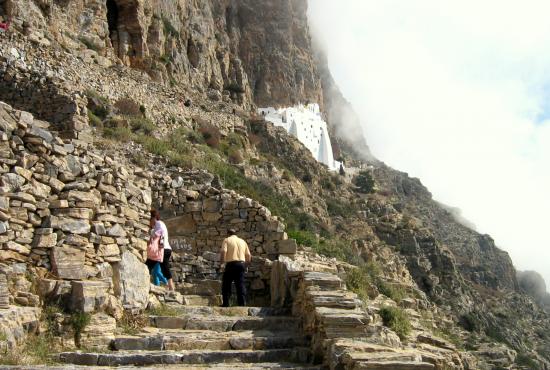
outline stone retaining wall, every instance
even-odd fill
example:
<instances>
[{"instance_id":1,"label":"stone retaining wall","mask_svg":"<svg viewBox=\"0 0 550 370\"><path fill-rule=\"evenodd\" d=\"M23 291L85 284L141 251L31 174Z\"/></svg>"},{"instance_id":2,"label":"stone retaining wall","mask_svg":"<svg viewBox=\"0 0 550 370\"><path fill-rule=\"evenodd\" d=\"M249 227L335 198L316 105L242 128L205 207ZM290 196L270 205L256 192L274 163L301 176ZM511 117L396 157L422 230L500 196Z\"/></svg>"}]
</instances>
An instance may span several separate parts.
<instances>
[{"instance_id":1,"label":"stone retaining wall","mask_svg":"<svg viewBox=\"0 0 550 370\"><path fill-rule=\"evenodd\" d=\"M192 282L203 279L212 280L221 280L219 252L222 242L228 235L228 228L234 228L240 237L246 240L254 258L246 275L246 284L250 301L261 303L260 298L269 302L269 285L271 270L271 261L282 255L293 255L296 251L296 241L287 239L283 223L271 215L270 211L256 201L242 196L233 191L200 184L216 182L213 177L203 172L194 174L174 173L169 182L165 178L155 179L153 186L153 197L168 227L171 245L175 252L173 266L176 282Z\"/></svg>"},{"instance_id":2,"label":"stone retaining wall","mask_svg":"<svg viewBox=\"0 0 550 370\"><path fill-rule=\"evenodd\" d=\"M218 250L230 227L234 227L249 244L255 258L248 272L249 289L257 296L265 296L269 289L271 260L282 254L292 255L297 250L295 241L286 239L283 224L270 214L269 210L259 204L232 191L212 186L213 176L203 171L172 172L159 166L146 170L128 165L125 158L106 155L80 140L60 139L47 122L36 119L29 113L16 110L0 102L0 266L9 266L18 263L32 267L31 275L37 277L33 288L17 286L16 280L26 278L8 276L11 302L35 307L41 301L62 301L74 309L88 312L107 311L117 318L123 309L140 310L147 306L149 298L148 271L143 263L148 235L149 210L154 203L162 211L170 231L174 252L174 269L177 283L190 282L205 279L219 279Z\"/></svg>"},{"instance_id":3,"label":"stone retaining wall","mask_svg":"<svg viewBox=\"0 0 550 370\"><path fill-rule=\"evenodd\" d=\"M31 112L39 118L53 124L53 128L64 136L70 138L90 139L87 115L87 98L74 91L79 91L60 76L56 76L52 70L47 68L47 63L42 61L43 66L42 71L28 65L27 54L32 44L27 44L25 48L21 47L17 48L11 47L9 42L2 42L10 36L0 34L0 76L1 85L0 92L0 101L9 102L14 108Z\"/></svg>"}]
</instances>

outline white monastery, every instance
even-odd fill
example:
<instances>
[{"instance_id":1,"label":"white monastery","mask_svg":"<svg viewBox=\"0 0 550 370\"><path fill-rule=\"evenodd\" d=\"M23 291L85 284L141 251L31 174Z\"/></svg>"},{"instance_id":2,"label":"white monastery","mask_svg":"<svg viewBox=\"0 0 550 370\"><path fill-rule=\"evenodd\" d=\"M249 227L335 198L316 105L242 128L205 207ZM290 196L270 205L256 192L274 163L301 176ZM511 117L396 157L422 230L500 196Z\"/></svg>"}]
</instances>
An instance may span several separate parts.
<instances>
[{"instance_id":1,"label":"white monastery","mask_svg":"<svg viewBox=\"0 0 550 370\"><path fill-rule=\"evenodd\" d=\"M295 137L308 148L316 160L328 166L330 170L336 171L340 169L341 162L335 161L326 122L322 119L320 109L318 104L309 104L292 107L278 108L278 109L271 107L258 109L258 113L264 116L265 120L271 122L276 126L282 127L289 133Z\"/></svg>"}]
</instances>

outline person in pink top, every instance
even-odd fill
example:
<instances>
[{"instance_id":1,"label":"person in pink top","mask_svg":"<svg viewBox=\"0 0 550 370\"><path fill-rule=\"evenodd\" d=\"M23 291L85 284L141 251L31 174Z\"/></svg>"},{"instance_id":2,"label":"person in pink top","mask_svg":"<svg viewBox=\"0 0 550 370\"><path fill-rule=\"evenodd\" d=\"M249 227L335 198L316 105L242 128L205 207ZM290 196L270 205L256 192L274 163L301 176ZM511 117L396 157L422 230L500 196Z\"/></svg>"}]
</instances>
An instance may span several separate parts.
<instances>
[{"instance_id":1,"label":"person in pink top","mask_svg":"<svg viewBox=\"0 0 550 370\"><path fill-rule=\"evenodd\" d=\"M169 243L169 237L167 228L165 223L161 219L160 214L157 210L153 209L150 213L151 216L150 221L150 227L152 231L152 234L156 234L156 235L161 237L160 242L162 247L164 251L164 256L163 260L160 264L161 270L164 276L168 281L168 289L172 291L175 290L175 287L170 267L170 261L172 253L172 249ZM149 260L145 261L150 271L154 268L155 264L160 262Z\"/></svg>"}]
</instances>

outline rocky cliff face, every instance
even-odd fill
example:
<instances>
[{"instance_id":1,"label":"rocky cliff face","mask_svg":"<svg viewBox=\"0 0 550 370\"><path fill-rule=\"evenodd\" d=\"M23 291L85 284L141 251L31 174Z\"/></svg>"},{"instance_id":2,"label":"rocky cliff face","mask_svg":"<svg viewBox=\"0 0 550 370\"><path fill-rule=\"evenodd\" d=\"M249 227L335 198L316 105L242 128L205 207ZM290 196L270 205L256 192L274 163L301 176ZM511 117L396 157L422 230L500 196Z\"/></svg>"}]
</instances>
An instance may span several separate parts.
<instances>
[{"instance_id":1,"label":"rocky cliff face","mask_svg":"<svg viewBox=\"0 0 550 370\"><path fill-rule=\"evenodd\" d=\"M308 101L322 102L322 89L311 50L306 18L306 0L265 1L239 0L210 1L122 0L54 2L31 0L4 0L0 14L14 21L15 26L33 37L46 43L53 39L70 51L80 50L80 56L108 66L114 63L142 69L155 79L174 84L179 82L221 101L223 95L247 108L253 103L263 106L276 105L290 105Z\"/></svg>"}]
</instances>

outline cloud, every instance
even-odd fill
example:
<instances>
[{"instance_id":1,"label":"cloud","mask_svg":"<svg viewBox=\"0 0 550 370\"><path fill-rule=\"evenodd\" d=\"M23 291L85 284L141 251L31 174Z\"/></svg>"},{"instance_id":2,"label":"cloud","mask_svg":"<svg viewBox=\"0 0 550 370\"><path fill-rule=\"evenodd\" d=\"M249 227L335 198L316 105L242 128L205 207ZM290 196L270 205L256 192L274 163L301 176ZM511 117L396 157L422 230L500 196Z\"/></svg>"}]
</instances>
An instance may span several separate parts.
<instances>
[{"instance_id":1,"label":"cloud","mask_svg":"<svg viewBox=\"0 0 550 370\"><path fill-rule=\"evenodd\" d=\"M550 2L534 0L508 3L494 0L442 2L435 0L341 0L313 0L308 3L311 30L327 50L330 68L337 83L360 115L367 140L373 154L390 165L421 179L439 201L460 208L464 216L475 224L480 232L491 234L501 248L509 252L517 268L539 271L550 282L550 186L550 24L546 18L550 11Z\"/></svg>"}]
</instances>

